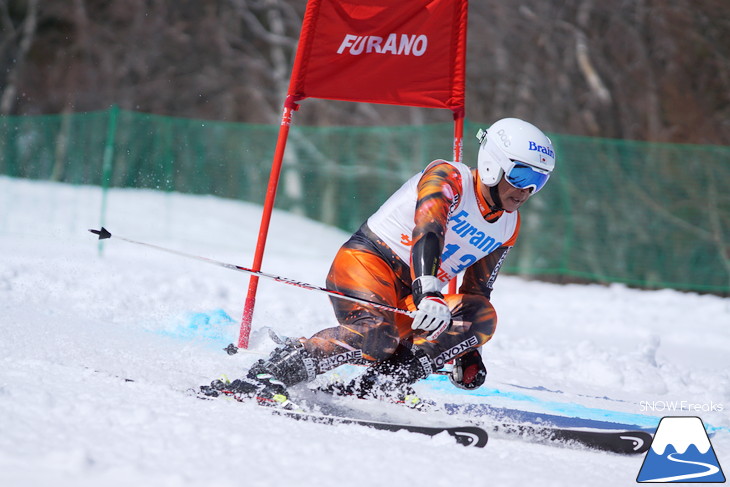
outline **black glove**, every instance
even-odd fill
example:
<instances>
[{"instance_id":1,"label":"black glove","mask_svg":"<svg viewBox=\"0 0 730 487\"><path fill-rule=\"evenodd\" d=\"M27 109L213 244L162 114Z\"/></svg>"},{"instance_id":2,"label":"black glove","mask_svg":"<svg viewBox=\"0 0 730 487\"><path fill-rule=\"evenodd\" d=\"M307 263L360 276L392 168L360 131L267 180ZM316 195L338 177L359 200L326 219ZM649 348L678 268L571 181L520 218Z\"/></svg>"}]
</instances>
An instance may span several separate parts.
<instances>
[{"instance_id":1,"label":"black glove","mask_svg":"<svg viewBox=\"0 0 730 487\"><path fill-rule=\"evenodd\" d=\"M454 366L449 377L452 384L462 389L471 390L478 388L484 383L487 375L487 370L483 363L480 353L476 349L472 349L454 360Z\"/></svg>"}]
</instances>

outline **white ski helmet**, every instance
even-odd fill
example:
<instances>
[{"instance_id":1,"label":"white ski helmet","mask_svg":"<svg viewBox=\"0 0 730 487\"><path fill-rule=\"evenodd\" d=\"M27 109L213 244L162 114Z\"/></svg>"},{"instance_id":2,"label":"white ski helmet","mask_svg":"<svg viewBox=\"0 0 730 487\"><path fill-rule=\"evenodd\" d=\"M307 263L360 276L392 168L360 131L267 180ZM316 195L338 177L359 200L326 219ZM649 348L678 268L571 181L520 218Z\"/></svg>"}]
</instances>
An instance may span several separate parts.
<instances>
[{"instance_id":1,"label":"white ski helmet","mask_svg":"<svg viewBox=\"0 0 730 487\"><path fill-rule=\"evenodd\" d=\"M551 141L544 133L532 124L516 118L505 118L494 123L487 131L480 129L476 135L481 144L478 154L478 170L481 181L486 185L491 187L497 185L504 175L509 183L514 187L531 189L533 194L539 191L547 181L555 165L555 155Z\"/></svg>"}]
</instances>

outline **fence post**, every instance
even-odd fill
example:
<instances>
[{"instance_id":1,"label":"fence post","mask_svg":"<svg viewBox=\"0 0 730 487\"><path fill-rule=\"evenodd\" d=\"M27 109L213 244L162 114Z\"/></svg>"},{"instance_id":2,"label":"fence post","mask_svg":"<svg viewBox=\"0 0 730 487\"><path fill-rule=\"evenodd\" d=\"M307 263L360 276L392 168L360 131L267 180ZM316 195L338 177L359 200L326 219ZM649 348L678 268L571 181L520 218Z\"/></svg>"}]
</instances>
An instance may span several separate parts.
<instances>
[{"instance_id":1,"label":"fence post","mask_svg":"<svg viewBox=\"0 0 730 487\"><path fill-rule=\"evenodd\" d=\"M100 214L100 228L104 226L105 222L108 190L111 182L117 125L118 120L119 108L116 104L110 106L107 127L107 131L103 156L102 167L102 178L101 182L102 192L102 197ZM99 239L98 248L99 257L103 254L103 249L104 241Z\"/></svg>"}]
</instances>

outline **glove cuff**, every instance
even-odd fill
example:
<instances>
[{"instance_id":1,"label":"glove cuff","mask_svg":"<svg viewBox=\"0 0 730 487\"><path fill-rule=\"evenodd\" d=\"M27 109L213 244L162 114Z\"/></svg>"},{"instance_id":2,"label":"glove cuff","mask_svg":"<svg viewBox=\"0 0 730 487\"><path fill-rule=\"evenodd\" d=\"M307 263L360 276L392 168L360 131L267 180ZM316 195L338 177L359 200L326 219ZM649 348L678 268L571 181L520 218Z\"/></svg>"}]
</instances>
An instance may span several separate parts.
<instances>
[{"instance_id":1,"label":"glove cuff","mask_svg":"<svg viewBox=\"0 0 730 487\"><path fill-rule=\"evenodd\" d=\"M415 279L412 284L412 293L415 305L418 306L423 298L427 296L435 296L443 299L443 295L440 291L443 285L435 276L429 275L423 275L425 276L420 276Z\"/></svg>"},{"instance_id":2,"label":"glove cuff","mask_svg":"<svg viewBox=\"0 0 730 487\"><path fill-rule=\"evenodd\" d=\"M435 276L429 275L424 275L416 278L412 283L413 293L425 294L428 293L439 293L443 287L443 283Z\"/></svg>"}]
</instances>

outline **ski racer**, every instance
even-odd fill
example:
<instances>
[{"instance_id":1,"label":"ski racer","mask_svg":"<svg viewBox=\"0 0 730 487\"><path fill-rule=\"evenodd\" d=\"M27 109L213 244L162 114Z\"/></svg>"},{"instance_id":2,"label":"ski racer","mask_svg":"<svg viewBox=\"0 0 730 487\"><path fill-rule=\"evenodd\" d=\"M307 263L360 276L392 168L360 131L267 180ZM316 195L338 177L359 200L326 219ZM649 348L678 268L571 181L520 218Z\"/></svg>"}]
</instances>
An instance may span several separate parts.
<instances>
[{"instance_id":1,"label":"ski racer","mask_svg":"<svg viewBox=\"0 0 730 487\"><path fill-rule=\"evenodd\" d=\"M555 166L555 156L551 140L534 125L516 118L504 118L477 134L480 144L476 169L459 162L434 161L403 184L351 237L336 254L327 278L327 287L334 291L416 312L413 319L403 314L375 309L359 303L333 298L332 303L339 326L322 330L307 339L290 340L272 352L268 360L259 360L248 372L246 377L224 385L214 382L211 386L256 398L261 402L288 402L287 388L315 377L344 363L365 362L371 365L363 375L340 387L341 391L361 397L374 396L403 400L411 395L413 383L442 368L450 359L455 362L449 379L459 388L474 389L485 383L486 371L479 350L494 334L498 318L490 299L493 285L503 261L517 239L520 227L519 208L533 195L543 188ZM441 294L444 286L458 275L464 276L458 294Z\"/></svg>"}]
</instances>

